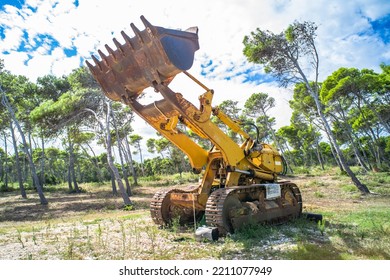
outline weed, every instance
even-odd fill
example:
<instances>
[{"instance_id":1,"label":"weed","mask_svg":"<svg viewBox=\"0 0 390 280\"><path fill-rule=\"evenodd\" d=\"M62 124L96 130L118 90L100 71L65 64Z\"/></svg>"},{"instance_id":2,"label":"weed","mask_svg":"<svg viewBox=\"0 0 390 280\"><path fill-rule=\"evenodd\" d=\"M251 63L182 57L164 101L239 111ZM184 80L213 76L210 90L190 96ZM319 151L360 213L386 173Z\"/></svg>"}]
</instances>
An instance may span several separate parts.
<instances>
[{"instance_id":1,"label":"weed","mask_svg":"<svg viewBox=\"0 0 390 280\"><path fill-rule=\"evenodd\" d=\"M316 191L315 190L314 195L315 197L320 198L324 198L325 196L322 192Z\"/></svg>"},{"instance_id":2,"label":"weed","mask_svg":"<svg viewBox=\"0 0 390 280\"><path fill-rule=\"evenodd\" d=\"M324 236L325 228L325 219L321 219L323 220L319 220L317 223L317 228L320 232L322 236Z\"/></svg>"},{"instance_id":3,"label":"weed","mask_svg":"<svg viewBox=\"0 0 390 280\"><path fill-rule=\"evenodd\" d=\"M92 250L91 238L89 232L89 227L87 224L86 229L87 241L87 245L90 251L91 250Z\"/></svg>"},{"instance_id":4,"label":"weed","mask_svg":"<svg viewBox=\"0 0 390 280\"><path fill-rule=\"evenodd\" d=\"M99 245L102 245L102 238L103 230L100 224L98 224L98 228L96 230L98 242Z\"/></svg>"},{"instance_id":5,"label":"weed","mask_svg":"<svg viewBox=\"0 0 390 280\"><path fill-rule=\"evenodd\" d=\"M171 229L174 233L178 233L180 228L180 216L178 215L174 217L173 217L171 221Z\"/></svg>"},{"instance_id":6,"label":"weed","mask_svg":"<svg viewBox=\"0 0 390 280\"><path fill-rule=\"evenodd\" d=\"M10 200L19 198L19 193L15 193L15 198L8 192L0 200L0 216L2 220L0 231L0 246L8 245L10 241L19 243L20 249L14 251L25 252L19 259L124 259L128 258L137 259L326 259L390 259L390 210L388 206L390 202L390 172L368 173L359 175L372 191L381 195L361 196L347 176L337 175L337 168L322 170L307 168L308 176L297 176L302 194L305 212L314 212L319 211L328 219L319 225L302 218L277 226L251 224L215 242L198 243L194 241L192 228L185 230L181 227L179 216L173 219L171 228L167 230L159 230L153 223L147 206L155 188L170 183L197 181L197 176L183 173L183 177L158 175L160 180L147 182L141 178L142 188L137 188L134 198L138 211L122 211L120 197L112 198L109 184L99 186L90 184L83 187L89 192L84 199L67 193L60 188L48 192L48 198L69 198L69 214L65 211L58 211L60 203L53 203L47 210L44 221L23 221L24 217L8 205ZM16 258L17 254L0 251L1 258ZM85 211L72 211L81 205L80 200ZM107 211L107 205L114 205L115 211ZM91 208L86 207L91 200L96 200ZM18 220L17 224L8 221L8 217ZM74 205L70 204L73 197L77 197ZM355 198L362 203L353 203Z\"/></svg>"},{"instance_id":7,"label":"weed","mask_svg":"<svg viewBox=\"0 0 390 280\"><path fill-rule=\"evenodd\" d=\"M157 258L156 257L155 252L156 254L156 246L157 232L157 228L154 226L147 226L145 230L150 240L150 242L151 246L150 246L153 259Z\"/></svg>"},{"instance_id":8,"label":"weed","mask_svg":"<svg viewBox=\"0 0 390 280\"><path fill-rule=\"evenodd\" d=\"M32 239L34 243L34 245L37 245L35 232L35 228L33 226L32 233L33 231Z\"/></svg>"},{"instance_id":9,"label":"weed","mask_svg":"<svg viewBox=\"0 0 390 280\"><path fill-rule=\"evenodd\" d=\"M74 257L74 242L72 237L68 237L67 240L67 245L66 250L64 256L65 260L66 259L72 260Z\"/></svg>"},{"instance_id":10,"label":"weed","mask_svg":"<svg viewBox=\"0 0 390 280\"><path fill-rule=\"evenodd\" d=\"M25 249L25 245L22 238L21 231L19 229L15 229L17 230L17 238L20 243L21 243L23 249L24 247Z\"/></svg>"},{"instance_id":11,"label":"weed","mask_svg":"<svg viewBox=\"0 0 390 280\"><path fill-rule=\"evenodd\" d=\"M124 223L123 221L119 221L121 234L122 240L122 259L125 259L126 249L126 234L125 230Z\"/></svg>"},{"instance_id":12,"label":"weed","mask_svg":"<svg viewBox=\"0 0 390 280\"><path fill-rule=\"evenodd\" d=\"M134 209L134 205L130 204L129 205L125 205L123 209L123 210L128 211L133 211Z\"/></svg>"},{"instance_id":13,"label":"weed","mask_svg":"<svg viewBox=\"0 0 390 280\"><path fill-rule=\"evenodd\" d=\"M356 192L357 188L356 190L356 186L349 184L344 184L346 185L342 185L341 188L344 192Z\"/></svg>"},{"instance_id":14,"label":"weed","mask_svg":"<svg viewBox=\"0 0 390 280\"><path fill-rule=\"evenodd\" d=\"M245 225L246 226L239 228L241 229L236 230L235 234L232 239L241 240L247 240L255 238L264 239L268 238L272 234L274 230L272 226L270 226L254 223L249 223Z\"/></svg>"}]
</instances>

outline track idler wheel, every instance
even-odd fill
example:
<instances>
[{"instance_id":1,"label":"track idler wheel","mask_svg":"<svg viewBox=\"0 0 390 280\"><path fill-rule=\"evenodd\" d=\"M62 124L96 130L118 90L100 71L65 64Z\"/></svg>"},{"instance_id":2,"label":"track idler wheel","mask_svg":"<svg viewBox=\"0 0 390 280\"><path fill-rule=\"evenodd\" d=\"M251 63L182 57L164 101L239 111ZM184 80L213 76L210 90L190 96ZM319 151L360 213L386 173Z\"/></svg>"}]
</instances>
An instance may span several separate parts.
<instances>
[{"instance_id":1,"label":"track idler wheel","mask_svg":"<svg viewBox=\"0 0 390 280\"><path fill-rule=\"evenodd\" d=\"M170 196L173 193L183 193L187 191L179 189L170 189L168 190L163 190L156 193L153 197L150 206L151 216L155 224L162 226L171 226L176 220L181 225L186 225L194 223L194 214L195 216L195 220L198 221L203 213L202 211L196 210L195 213L193 208L185 207L176 204L171 201Z\"/></svg>"},{"instance_id":2,"label":"track idler wheel","mask_svg":"<svg viewBox=\"0 0 390 280\"><path fill-rule=\"evenodd\" d=\"M222 216L222 220L224 229L228 232L233 232L234 230L234 226L232 223L232 218L237 215L239 215L240 208L241 210L242 208L242 204L239 199L240 198L236 195L231 195L226 198L223 205Z\"/></svg>"}]
</instances>

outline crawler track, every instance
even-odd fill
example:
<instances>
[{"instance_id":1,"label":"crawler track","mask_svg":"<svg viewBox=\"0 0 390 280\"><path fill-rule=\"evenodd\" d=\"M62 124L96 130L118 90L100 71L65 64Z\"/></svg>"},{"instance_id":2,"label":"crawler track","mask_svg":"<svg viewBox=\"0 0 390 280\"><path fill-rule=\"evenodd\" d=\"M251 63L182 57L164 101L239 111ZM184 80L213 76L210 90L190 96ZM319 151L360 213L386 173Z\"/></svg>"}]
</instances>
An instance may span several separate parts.
<instances>
[{"instance_id":1,"label":"crawler track","mask_svg":"<svg viewBox=\"0 0 390 280\"><path fill-rule=\"evenodd\" d=\"M256 185L225 188L214 191L209 198L206 207L206 223L210 226L218 227L220 234L223 235L229 232L231 233L238 229L245 224L254 222L259 223L275 224L282 223L297 217L302 213L302 199L299 189L295 184L288 182L279 183L281 190L281 197L269 200L265 198L265 185Z\"/></svg>"},{"instance_id":2,"label":"crawler track","mask_svg":"<svg viewBox=\"0 0 390 280\"><path fill-rule=\"evenodd\" d=\"M187 208L182 206L176 205L172 202L170 198L170 194L175 193L187 193L191 192L191 186L186 189L182 189L172 188L165 190L158 191L153 197L150 204L150 208L151 216L155 224L162 226L170 225L174 219L178 219L178 220L181 225L192 224L194 221L194 212L193 208ZM195 214L197 221L202 213L196 210Z\"/></svg>"}]
</instances>

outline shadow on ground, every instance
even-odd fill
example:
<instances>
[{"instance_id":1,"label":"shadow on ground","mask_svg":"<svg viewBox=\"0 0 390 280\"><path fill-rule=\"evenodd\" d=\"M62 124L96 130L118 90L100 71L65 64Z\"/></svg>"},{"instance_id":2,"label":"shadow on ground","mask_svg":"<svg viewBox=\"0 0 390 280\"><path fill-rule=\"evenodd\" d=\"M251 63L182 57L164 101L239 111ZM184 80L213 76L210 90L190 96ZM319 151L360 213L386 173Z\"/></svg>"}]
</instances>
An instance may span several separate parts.
<instances>
[{"instance_id":1,"label":"shadow on ground","mask_svg":"<svg viewBox=\"0 0 390 280\"><path fill-rule=\"evenodd\" d=\"M45 195L49 203L48 205L41 205L38 195L34 192L28 193L28 199L21 198L19 193L16 192L2 193L0 197L0 222L11 221L34 221L46 219L60 218L79 213L114 210L123 209L123 201L120 195L114 196L109 192L105 191L78 193L70 193L62 192L47 192ZM144 209L148 208L152 194L145 194L138 190L136 195L130 197L134 205L134 209Z\"/></svg>"}]
</instances>

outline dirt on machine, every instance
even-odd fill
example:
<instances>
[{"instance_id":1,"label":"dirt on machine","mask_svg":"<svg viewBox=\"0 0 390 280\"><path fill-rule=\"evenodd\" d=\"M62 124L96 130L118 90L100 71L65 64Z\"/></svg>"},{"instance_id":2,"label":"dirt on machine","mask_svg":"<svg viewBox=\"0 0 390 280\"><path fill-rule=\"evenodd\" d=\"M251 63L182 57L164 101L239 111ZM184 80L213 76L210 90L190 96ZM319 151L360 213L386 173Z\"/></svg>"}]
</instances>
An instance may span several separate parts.
<instances>
[{"instance_id":1,"label":"dirt on machine","mask_svg":"<svg viewBox=\"0 0 390 280\"><path fill-rule=\"evenodd\" d=\"M106 45L107 52L98 51L100 59L92 55L93 64L87 61L88 66L105 93L110 99L123 102L161 134L186 154L194 172L202 175L199 184L182 189L173 187L157 192L152 199L150 206L152 219L157 225L166 226L177 220L183 225L198 222L205 217L206 226L216 229L220 236L233 232L250 223L281 223L299 217L302 212L302 200L299 188L292 182L278 180L278 176L287 170L282 156L273 146L259 141L258 137L251 137L240 122L232 119L216 106L212 106L214 91L187 72L192 66L194 60L195 52L199 49L198 28L193 27L184 31L154 26L141 16L145 29L139 30L134 24L130 25L135 35L131 37L122 31L123 43L113 38L115 49ZM200 89L198 107L187 100L181 92L170 87L170 83L178 75L184 75ZM236 142L211 120L213 116L232 131L241 136L240 144ZM145 105L140 103L143 91L151 86L155 92L155 101ZM204 149L192 138L187 134L186 130L190 130L198 136L211 142L212 148L208 150Z\"/></svg>"}]
</instances>

